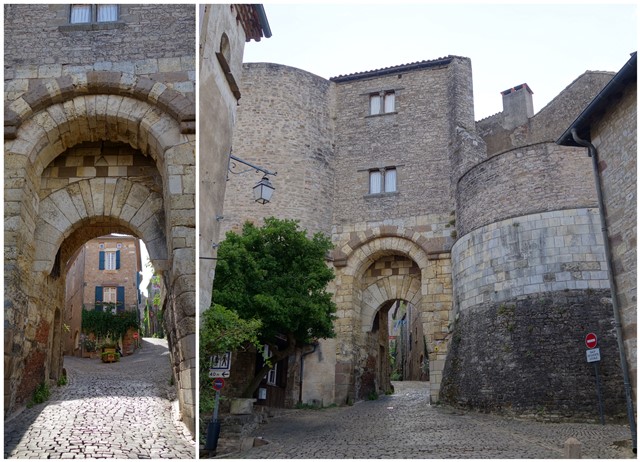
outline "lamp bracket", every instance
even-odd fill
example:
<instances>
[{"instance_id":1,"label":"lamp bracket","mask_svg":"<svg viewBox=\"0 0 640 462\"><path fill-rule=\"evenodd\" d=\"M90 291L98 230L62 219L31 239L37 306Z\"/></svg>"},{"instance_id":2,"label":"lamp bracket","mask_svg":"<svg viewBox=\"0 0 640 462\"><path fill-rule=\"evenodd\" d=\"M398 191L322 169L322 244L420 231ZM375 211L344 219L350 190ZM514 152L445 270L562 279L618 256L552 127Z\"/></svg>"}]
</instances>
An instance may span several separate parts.
<instances>
[{"instance_id":1,"label":"lamp bracket","mask_svg":"<svg viewBox=\"0 0 640 462\"><path fill-rule=\"evenodd\" d=\"M233 172L231 169L231 165L229 165L228 170L229 172L238 174L245 173L253 169L257 172L261 172L265 174L265 175L269 175L276 176L278 172L272 172L262 167L253 164L249 162L239 158L231 154L229 155L230 159L229 164L231 164L231 160L238 162L251 167L251 169L240 172Z\"/></svg>"}]
</instances>

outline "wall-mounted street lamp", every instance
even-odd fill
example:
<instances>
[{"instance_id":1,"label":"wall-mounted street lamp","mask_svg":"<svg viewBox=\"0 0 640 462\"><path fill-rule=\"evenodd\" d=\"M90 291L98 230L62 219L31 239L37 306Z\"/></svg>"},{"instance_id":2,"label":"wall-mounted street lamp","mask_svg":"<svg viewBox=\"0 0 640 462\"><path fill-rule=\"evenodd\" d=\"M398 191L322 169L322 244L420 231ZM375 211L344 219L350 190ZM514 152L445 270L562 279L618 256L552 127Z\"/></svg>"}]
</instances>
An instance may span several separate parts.
<instances>
[{"instance_id":1,"label":"wall-mounted street lamp","mask_svg":"<svg viewBox=\"0 0 640 462\"><path fill-rule=\"evenodd\" d=\"M261 204L269 203L275 189L269 180L268 175L277 175L277 172L272 172L264 168L257 166L230 154L228 170L230 173L237 174L241 174L253 170L257 172L262 172L264 175L262 179L253 187L253 193L255 201ZM239 162L252 168L239 172L234 172L232 169L232 161Z\"/></svg>"}]
</instances>

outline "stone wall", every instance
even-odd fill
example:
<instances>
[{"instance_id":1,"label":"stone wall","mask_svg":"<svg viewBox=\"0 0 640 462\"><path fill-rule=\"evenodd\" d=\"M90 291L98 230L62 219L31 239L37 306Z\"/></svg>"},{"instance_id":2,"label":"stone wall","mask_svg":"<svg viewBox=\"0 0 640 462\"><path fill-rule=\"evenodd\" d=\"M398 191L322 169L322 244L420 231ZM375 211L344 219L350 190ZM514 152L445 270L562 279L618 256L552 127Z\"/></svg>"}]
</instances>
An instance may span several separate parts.
<instances>
[{"instance_id":1,"label":"stone wall","mask_svg":"<svg viewBox=\"0 0 640 462\"><path fill-rule=\"evenodd\" d=\"M120 6L119 21L106 24L68 25L69 5L5 5L5 288L5 380L5 411L11 413L24 403L24 395L32 392L36 384L27 364L42 370L44 379L55 379L61 370L62 358L57 353L63 318L55 313L64 308L64 264L87 240L113 232L135 234L146 242L154 267L163 274L169 290L167 330L181 409L185 423L193 430L195 423L195 111L194 99L195 67L195 5ZM85 142L124 142L154 163L161 179L156 185L138 184L121 170L128 160L112 156L115 165L53 165L46 178L41 175L54 160L72 147ZM48 324L49 339L46 345L35 340L33 326ZM50 351L43 364L30 359L44 350ZM111 172L98 169L106 166L114 167ZM60 178L51 175L55 167Z\"/></svg>"},{"instance_id":2,"label":"stone wall","mask_svg":"<svg viewBox=\"0 0 640 462\"><path fill-rule=\"evenodd\" d=\"M39 80L94 71L112 71L148 77L154 80L163 82L169 87L195 100L195 53L194 46L195 6L186 4L119 5L119 19L117 23L101 24L101 30L87 30L87 25L69 25L69 4L41 4L21 5L5 5L5 29L5 90L10 101L25 92Z\"/></svg>"},{"instance_id":3,"label":"stone wall","mask_svg":"<svg viewBox=\"0 0 640 462\"><path fill-rule=\"evenodd\" d=\"M607 225L612 253L615 282L617 288L624 342L631 381L635 396L637 392L637 281L637 176L637 89L635 85L630 85L623 94L619 103L606 114L592 128L592 142L598 150L600 179L603 190L606 212Z\"/></svg>"},{"instance_id":4,"label":"stone wall","mask_svg":"<svg viewBox=\"0 0 640 462\"><path fill-rule=\"evenodd\" d=\"M456 323L440 396L441 401L454 405L487 411L534 416L549 420L561 418L597 420L599 416L594 366L586 361L585 335L590 332L597 333L602 359L599 366L606 419L625 417L625 403L614 326L611 315L610 291L606 290L568 290L564 291L534 293L501 302L488 301L461 313Z\"/></svg>"},{"instance_id":5,"label":"stone wall","mask_svg":"<svg viewBox=\"0 0 640 462\"><path fill-rule=\"evenodd\" d=\"M334 163L333 114L330 104L333 98L331 82L310 73L278 64L257 63L244 65L241 89L243 95L238 110L238 123L233 140L233 155L278 174L269 178L275 188L272 202L262 205L254 202L251 189L263 177L248 166L231 161L232 172L250 171L239 175L230 173L225 201L223 230L237 229L248 219L261 225L263 218L271 216L299 220L301 228L306 229L309 236L317 232L330 233L331 216L334 190Z\"/></svg>"},{"instance_id":6,"label":"stone wall","mask_svg":"<svg viewBox=\"0 0 640 462\"><path fill-rule=\"evenodd\" d=\"M482 226L507 218L568 208L587 207L597 206L594 183L583 179L588 178L591 170L590 159L584 154L584 149L568 148L548 143L522 147L493 156L468 171L459 181L457 189L456 229L461 236Z\"/></svg>"},{"instance_id":7,"label":"stone wall","mask_svg":"<svg viewBox=\"0 0 640 462\"><path fill-rule=\"evenodd\" d=\"M569 209L522 216L493 223L473 231L459 239L452 249L453 277L456 296L456 307L461 313L489 302L500 303L525 295L579 289L588 290L609 289L604 252L603 240L599 232L600 221L597 209Z\"/></svg>"},{"instance_id":8,"label":"stone wall","mask_svg":"<svg viewBox=\"0 0 640 462\"><path fill-rule=\"evenodd\" d=\"M593 98L609 81L614 74L608 72L599 72L587 71L571 83L549 103L525 123L516 127L509 127L504 112L502 112L477 122L476 127L478 133L486 143L487 155L491 156L524 145L532 145L537 143L555 141L566 127L574 120ZM504 96L505 99L515 95Z\"/></svg>"},{"instance_id":9,"label":"stone wall","mask_svg":"<svg viewBox=\"0 0 640 462\"><path fill-rule=\"evenodd\" d=\"M220 240L222 221L224 214L224 199L227 186L227 170L240 93L234 91L232 87L240 82L242 73L242 60L246 38L245 31L236 20L232 5L200 5L200 44L199 109L201 116L199 120L199 251L199 313L210 307L212 286L215 270L216 247ZM223 36L228 52L224 61L228 67L228 71L224 70L218 58L223 46Z\"/></svg>"},{"instance_id":10,"label":"stone wall","mask_svg":"<svg viewBox=\"0 0 640 462\"><path fill-rule=\"evenodd\" d=\"M333 217L335 226L420 216L435 213L449 213L454 209L450 179L449 143L455 136L455 128L459 125L473 126L473 112L465 113L458 121L457 108L467 101L468 92L462 96L456 94L462 89L452 86L458 72L470 73L470 61L461 59L458 67L438 66L417 71L398 71L388 75L337 82L336 91L336 186ZM369 195L369 170L395 166L397 173L397 192ZM395 112L369 116L369 94L382 91L395 91Z\"/></svg>"}]
</instances>

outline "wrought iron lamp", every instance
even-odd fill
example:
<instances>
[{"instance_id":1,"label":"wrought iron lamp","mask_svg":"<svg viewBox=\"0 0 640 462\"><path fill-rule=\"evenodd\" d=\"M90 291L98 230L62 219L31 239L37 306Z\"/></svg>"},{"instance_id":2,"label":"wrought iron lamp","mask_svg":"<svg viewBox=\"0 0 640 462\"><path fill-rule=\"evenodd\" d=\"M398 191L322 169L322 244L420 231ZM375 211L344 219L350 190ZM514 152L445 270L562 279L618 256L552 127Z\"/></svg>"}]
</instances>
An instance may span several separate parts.
<instances>
[{"instance_id":1,"label":"wrought iron lamp","mask_svg":"<svg viewBox=\"0 0 640 462\"><path fill-rule=\"evenodd\" d=\"M253 193L255 201L261 204L265 204L270 202L275 188L269 180L268 175L276 176L278 172L272 172L264 168L257 166L230 154L230 157L228 171L231 173L238 174L245 173L251 170L255 170L257 172L262 172L264 175L262 179L253 187ZM252 168L241 172L234 172L231 168L231 161L239 162Z\"/></svg>"}]
</instances>

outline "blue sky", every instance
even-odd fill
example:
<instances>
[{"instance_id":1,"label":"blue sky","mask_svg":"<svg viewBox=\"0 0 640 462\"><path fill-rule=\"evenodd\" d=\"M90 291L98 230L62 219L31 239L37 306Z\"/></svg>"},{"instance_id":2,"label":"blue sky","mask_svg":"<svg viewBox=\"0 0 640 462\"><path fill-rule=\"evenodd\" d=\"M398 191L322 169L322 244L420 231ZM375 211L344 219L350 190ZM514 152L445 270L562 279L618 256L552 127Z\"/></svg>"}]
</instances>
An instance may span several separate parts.
<instances>
[{"instance_id":1,"label":"blue sky","mask_svg":"<svg viewBox=\"0 0 640 462\"><path fill-rule=\"evenodd\" d=\"M474 84L475 118L479 120L502 110L501 91L526 82L534 92L534 111L538 112L574 80L587 70L617 72L638 48L637 7L634 2L598 3L455 3L440 4L434 3L298 3L290 4L266 2L264 6L273 37L246 44L244 62L272 62L300 68L325 78L453 55L469 57L472 62Z\"/></svg>"}]
</instances>

